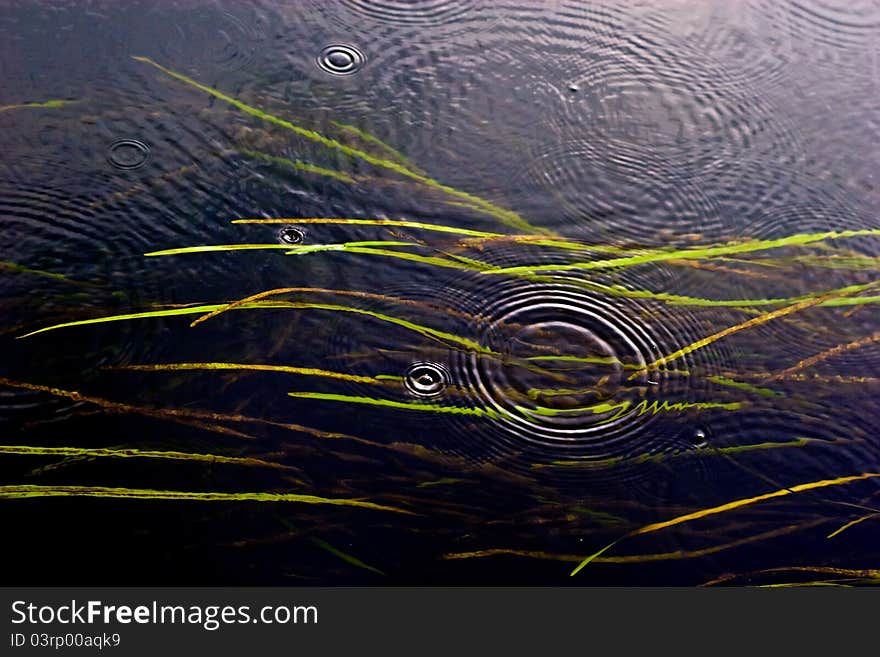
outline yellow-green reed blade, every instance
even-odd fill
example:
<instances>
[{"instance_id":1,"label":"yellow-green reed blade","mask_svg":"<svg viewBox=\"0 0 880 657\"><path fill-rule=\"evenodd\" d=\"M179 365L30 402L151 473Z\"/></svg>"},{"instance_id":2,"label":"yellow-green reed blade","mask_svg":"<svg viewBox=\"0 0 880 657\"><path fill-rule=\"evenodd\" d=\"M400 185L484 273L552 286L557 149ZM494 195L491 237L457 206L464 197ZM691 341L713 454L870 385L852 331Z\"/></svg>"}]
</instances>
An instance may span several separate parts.
<instances>
[{"instance_id":1,"label":"yellow-green reed blade","mask_svg":"<svg viewBox=\"0 0 880 657\"><path fill-rule=\"evenodd\" d=\"M398 162L377 157L361 150L353 148L319 133L299 126L252 106L193 79L162 66L149 58L140 56L132 56L134 60L148 64L173 78L226 102L252 116L287 129L305 138L378 167L387 169L449 195L462 199L506 224L526 232L550 233L544 229L533 227L517 213L500 207L475 195L454 188L411 170Z\"/></svg>"},{"instance_id":2,"label":"yellow-green reed blade","mask_svg":"<svg viewBox=\"0 0 880 657\"><path fill-rule=\"evenodd\" d=\"M479 237L500 238L506 236L502 234L458 228L451 226L404 220L331 218L245 218L231 221L235 224L305 224L372 226L384 227L382 226L401 227Z\"/></svg>"},{"instance_id":3,"label":"yellow-green reed blade","mask_svg":"<svg viewBox=\"0 0 880 657\"><path fill-rule=\"evenodd\" d=\"M510 274L533 273L544 271L590 270L626 267L654 262L679 259L708 259L718 256L740 253L748 253L784 247L807 245L831 239L840 239L864 236L880 236L880 229L862 229L858 230L832 231L820 233L798 234L771 240L754 240L726 245L674 250L658 250L631 256L567 264L543 265L532 265L498 268L486 271L485 274Z\"/></svg>"},{"instance_id":4,"label":"yellow-green reed blade","mask_svg":"<svg viewBox=\"0 0 880 657\"><path fill-rule=\"evenodd\" d=\"M712 262L708 262L692 259L677 259L666 261L667 265L687 267L694 269L717 272L740 277L755 278L763 280L779 280L780 276L774 272L755 271L754 269L747 269L722 265L716 263L724 258L719 257Z\"/></svg>"},{"instance_id":5,"label":"yellow-green reed blade","mask_svg":"<svg viewBox=\"0 0 880 657\"><path fill-rule=\"evenodd\" d=\"M453 485L465 482L467 480L464 479L448 477L444 477L436 480L428 481L424 481L416 485L417 488L427 488L436 486Z\"/></svg>"},{"instance_id":6,"label":"yellow-green reed blade","mask_svg":"<svg viewBox=\"0 0 880 657\"><path fill-rule=\"evenodd\" d=\"M455 256L456 260L376 248L377 246L418 247L416 243L395 241L363 241L357 242L307 245L295 247L278 244L238 244L193 246L162 250L143 254L149 257L246 250L285 250L285 255L303 255L319 252L343 252L386 257L446 268L493 274L492 265L481 261ZM784 304L814 299L824 293L816 293L792 297L718 300L633 289L618 285L609 285L583 280L560 280L554 277L531 275L523 273L516 276L535 282L563 282L595 291L628 298L657 300L674 305L685 305L705 307L728 307L749 308L755 306ZM880 297L856 297L852 298L830 298L820 303L829 306L866 304L880 302Z\"/></svg>"},{"instance_id":7,"label":"yellow-green reed blade","mask_svg":"<svg viewBox=\"0 0 880 657\"><path fill-rule=\"evenodd\" d=\"M845 583L850 580L818 580L807 582L797 582L770 584L764 584L754 585L758 588L800 588L807 587L811 588L822 587L851 588L851 584Z\"/></svg>"},{"instance_id":8,"label":"yellow-green reed blade","mask_svg":"<svg viewBox=\"0 0 880 657\"><path fill-rule=\"evenodd\" d=\"M286 309L323 310L364 315L403 327L430 338L435 339L446 344L450 343L485 354L495 354L491 350L470 339L385 314L358 308L331 304L290 302L260 302L237 306L235 310L262 309ZM225 309L229 304L213 304L151 311L95 318L62 323L43 328L18 337L22 339L42 333L63 328L137 319L148 319L164 317L211 313L217 310Z\"/></svg>"},{"instance_id":9,"label":"yellow-green reed blade","mask_svg":"<svg viewBox=\"0 0 880 657\"><path fill-rule=\"evenodd\" d=\"M343 252L387 257L447 268L471 271L482 271L492 265L475 260L458 257L454 260L375 248L379 246L412 247L422 246L411 242L389 241L364 241L360 242L306 245L294 247L278 244L242 244L208 245L176 248L146 253L145 256L153 257L216 252L227 252L245 250L272 250L285 249L285 255L304 255L319 252Z\"/></svg>"},{"instance_id":10,"label":"yellow-green reed blade","mask_svg":"<svg viewBox=\"0 0 880 657\"><path fill-rule=\"evenodd\" d=\"M271 250L286 249L285 255L303 255L318 252L345 252L386 257L446 268L485 273L495 273L490 264L478 260L449 255L455 260L375 248L379 246L416 247L421 246L411 242L389 241L364 241L358 242L307 245L294 247L277 244L238 244L191 246L146 253L145 256L166 256L187 254L244 250ZM778 305L813 299L826 293L822 292L790 297L742 299L710 299L635 289L615 284L609 285L587 280L561 279L557 277L509 272L528 281L573 285L613 296L661 301L673 305L684 305L702 307L733 307L748 310L755 306ZM848 298L832 298L821 302L822 306L836 306L880 303L880 297L852 297ZM249 220L239 220L243 223L296 223L296 220ZM530 243L553 242L549 240L528 239ZM452 232L444 227L434 226L430 229ZM388 225L402 225L402 222L388 222ZM596 250L593 246L579 246L587 249ZM373 225L374 220L364 220Z\"/></svg>"},{"instance_id":11,"label":"yellow-green reed blade","mask_svg":"<svg viewBox=\"0 0 880 657\"><path fill-rule=\"evenodd\" d=\"M81 497L127 499L220 502L253 502L276 503L282 502L355 507L411 515L416 515L410 511L400 508L382 505L359 499L337 498L329 498L306 494L255 492L197 492L93 486L9 485L0 487L0 499L19 499L53 497Z\"/></svg>"},{"instance_id":12,"label":"yellow-green reed blade","mask_svg":"<svg viewBox=\"0 0 880 657\"><path fill-rule=\"evenodd\" d=\"M383 571L371 566L354 556L342 551L320 538L312 536L308 538L312 543L331 554L356 567L370 571L380 575L386 575Z\"/></svg>"},{"instance_id":13,"label":"yellow-green reed blade","mask_svg":"<svg viewBox=\"0 0 880 657\"><path fill-rule=\"evenodd\" d=\"M238 414L226 414L189 408L160 408L122 403L69 390L38 384L16 381L0 377L0 386L41 392L75 401L94 405L106 412L126 414L130 413L143 415L147 417L177 422L227 434L240 438L252 439L254 437L217 425L205 424L201 421L260 424L305 434L319 438L332 440L343 439L375 447L384 447L384 445L348 434L325 431L298 424L277 422L257 417L250 417Z\"/></svg>"},{"instance_id":14,"label":"yellow-green reed blade","mask_svg":"<svg viewBox=\"0 0 880 657\"><path fill-rule=\"evenodd\" d=\"M359 181L347 174L308 163L272 155L258 151L244 149L236 151L248 158L262 160L274 165L331 178L347 183L353 184Z\"/></svg>"},{"instance_id":15,"label":"yellow-green reed blade","mask_svg":"<svg viewBox=\"0 0 880 657\"><path fill-rule=\"evenodd\" d=\"M460 260L452 260L431 256L424 256L416 254L367 247L353 246L347 246L335 250L366 255L375 255L442 267L468 271L485 271L490 265L473 260L466 262ZM309 251L305 249L295 249L288 251L287 255L300 255Z\"/></svg>"},{"instance_id":16,"label":"yellow-green reed blade","mask_svg":"<svg viewBox=\"0 0 880 657\"><path fill-rule=\"evenodd\" d=\"M4 112L16 109L41 108L60 108L70 104L77 103L77 100L48 100L50 101L15 104L0 106L0 112Z\"/></svg>"},{"instance_id":17,"label":"yellow-green reed blade","mask_svg":"<svg viewBox=\"0 0 880 657\"><path fill-rule=\"evenodd\" d=\"M784 566L743 573L729 573L699 585L704 587L729 582L736 579L745 577L752 578L758 576L779 573L799 572L825 574L871 579L880 578L880 569L855 569L826 566Z\"/></svg>"},{"instance_id":18,"label":"yellow-green reed blade","mask_svg":"<svg viewBox=\"0 0 880 657\"><path fill-rule=\"evenodd\" d=\"M199 253L226 252L245 250L283 250L299 254L323 251L345 251L350 247L371 246L401 246L406 247L419 246L408 242L392 241L367 241L363 242L357 242L333 244L323 244L305 245L301 247L293 247L289 245L275 243L259 244L240 244L206 245L176 248L145 253L145 257L156 257Z\"/></svg>"},{"instance_id":19,"label":"yellow-green reed blade","mask_svg":"<svg viewBox=\"0 0 880 657\"><path fill-rule=\"evenodd\" d=\"M876 477L880 477L880 473L869 472L859 474L805 483L751 497L735 500L724 504L682 515L672 519L646 525L625 535L584 559L569 575L574 576L593 560L626 538L654 532L684 523L733 510L764 501L790 495L796 493L833 486L845 485L857 481L861 481Z\"/></svg>"},{"instance_id":20,"label":"yellow-green reed blade","mask_svg":"<svg viewBox=\"0 0 880 657\"><path fill-rule=\"evenodd\" d=\"M825 519L778 528L718 545L694 550L679 550L662 553L612 556L600 556L594 559L595 563L618 564L647 563L662 561L694 559L700 558L745 545L808 529L824 523ZM450 560L493 557L497 556L512 556L564 562L580 562L584 557L573 554L559 554L537 551L503 548L492 548L484 550L444 554L442 559Z\"/></svg>"},{"instance_id":21,"label":"yellow-green reed blade","mask_svg":"<svg viewBox=\"0 0 880 657\"><path fill-rule=\"evenodd\" d=\"M454 344L464 348L486 354L496 354L492 350L471 339L435 329L427 326L382 313L353 307L332 304L288 302L285 307L297 309L311 309L358 314L370 317L385 322L397 325L441 342Z\"/></svg>"},{"instance_id":22,"label":"yellow-green reed blade","mask_svg":"<svg viewBox=\"0 0 880 657\"><path fill-rule=\"evenodd\" d=\"M802 373L795 373L790 375L786 376L786 381L810 382L824 384L863 385L873 385L880 384L880 377L875 377L848 375L829 375ZM764 380L772 374L769 373L757 373L751 376Z\"/></svg>"},{"instance_id":23,"label":"yellow-green reed blade","mask_svg":"<svg viewBox=\"0 0 880 657\"><path fill-rule=\"evenodd\" d=\"M759 306L791 304L801 301L809 300L829 293L824 291L789 297L738 299L710 299L643 290L633 289L618 285L601 286L591 282L590 286L598 291L603 289L613 296L623 296L628 298L643 299L662 301L670 305L705 307L719 307L748 308ZM870 302L870 298L860 298L862 303ZM826 305L832 305L829 301Z\"/></svg>"},{"instance_id":24,"label":"yellow-green reed blade","mask_svg":"<svg viewBox=\"0 0 880 657\"><path fill-rule=\"evenodd\" d=\"M365 142L376 146L383 150L401 165L419 174L424 175L424 172L414 165L408 158L385 142L377 137L354 126L349 124L345 124L335 121L331 121L331 124L344 131L355 135Z\"/></svg>"},{"instance_id":25,"label":"yellow-green reed blade","mask_svg":"<svg viewBox=\"0 0 880 657\"><path fill-rule=\"evenodd\" d=\"M136 319L145 319L185 315L209 312L214 309L221 306L216 304L208 306L196 306L158 310L101 317L83 320L79 320L57 324L19 336L17 339L22 339L45 332L63 328L96 324L118 321L124 321Z\"/></svg>"},{"instance_id":26,"label":"yellow-green reed blade","mask_svg":"<svg viewBox=\"0 0 880 657\"><path fill-rule=\"evenodd\" d=\"M630 253L644 249L621 247L611 245L587 244L577 240L560 237L551 238L530 234L505 234L467 229L441 224L432 224L409 220L374 219L329 217L325 218L248 218L233 220L232 224L307 224L348 225L400 227L461 235L472 239L465 239L460 242L461 246L474 246L479 247L497 242L512 242L568 250L616 253Z\"/></svg>"},{"instance_id":27,"label":"yellow-green reed blade","mask_svg":"<svg viewBox=\"0 0 880 657\"><path fill-rule=\"evenodd\" d=\"M782 259L781 261L784 265L788 260L792 264L800 264L812 267L835 269L841 269L859 271L880 269L880 258L868 256L796 256L789 259Z\"/></svg>"},{"instance_id":28,"label":"yellow-green reed blade","mask_svg":"<svg viewBox=\"0 0 880 657\"><path fill-rule=\"evenodd\" d=\"M802 360L790 367L768 378L767 381L772 381L784 379L802 370L824 361L840 354L880 341L880 331L873 334L847 343L841 344L815 355Z\"/></svg>"},{"instance_id":29,"label":"yellow-green reed blade","mask_svg":"<svg viewBox=\"0 0 880 657\"><path fill-rule=\"evenodd\" d=\"M647 365L640 371L630 375L630 379L637 377L643 372L650 372L683 356L702 348L736 332L764 324L777 318L801 311L839 297L853 295L859 292L877 287L880 281L874 281L867 284L849 286L831 291L823 295L813 297L792 305L766 313L736 325L724 329L662 357Z\"/></svg>"},{"instance_id":30,"label":"yellow-green reed blade","mask_svg":"<svg viewBox=\"0 0 880 657\"><path fill-rule=\"evenodd\" d=\"M192 323L194 325L228 310L236 308L244 304L254 304L270 297L298 293L352 297L414 307L434 313L441 313L471 321L479 321L476 317L467 313L421 300L415 300L378 293L368 292L357 290L344 290L328 288L306 287L285 287L263 291L224 305L221 309L208 314Z\"/></svg>"},{"instance_id":31,"label":"yellow-green reed blade","mask_svg":"<svg viewBox=\"0 0 880 657\"><path fill-rule=\"evenodd\" d=\"M487 408L447 406L422 402L403 402L378 398L327 393L307 392L289 392L289 396L297 398L326 400L385 407L447 414L497 418L501 417L497 411ZM671 403L667 401L648 403L644 401L635 406L634 412L640 415L648 413L655 414L662 412L684 411L690 409L714 409L735 410L742 407L743 403L681 402ZM602 403L588 407L562 410L543 408L534 408L516 407L524 415L532 414L550 416L573 414L602 414L617 409L617 413L608 421L616 419L623 415L633 403L626 401L614 404Z\"/></svg>"},{"instance_id":32,"label":"yellow-green reed blade","mask_svg":"<svg viewBox=\"0 0 880 657\"><path fill-rule=\"evenodd\" d=\"M388 381L399 382L403 380L401 376L383 375L376 377L364 376L320 369L278 365L216 362L207 362L189 363L137 364L112 367L107 369L130 371L152 371L156 372L169 371L244 371L271 372L320 377L343 381L375 385L387 385Z\"/></svg>"},{"instance_id":33,"label":"yellow-green reed blade","mask_svg":"<svg viewBox=\"0 0 880 657\"><path fill-rule=\"evenodd\" d=\"M871 513L862 516L843 525L836 530L828 534L826 538L830 539L838 535L848 529L865 521L875 518L880 517L880 514L876 513Z\"/></svg>"},{"instance_id":34,"label":"yellow-green reed blade","mask_svg":"<svg viewBox=\"0 0 880 657\"><path fill-rule=\"evenodd\" d=\"M713 383L741 390L745 392L751 393L763 396L785 396L783 393L767 388L757 386L718 375L708 376L707 380Z\"/></svg>"},{"instance_id":35,"label":"yellow-green reed blade","mask_svg":"<svg viewBox=\"0 0 880 657\"><path fill-rule=\"evenodd\" d=\"M630 409L639 416L646 414L655 415L662 412L686 411L692 409L709 410L707 409L738 410L744 406L743 402L720 403L716 402L673 402L656 400L650 403L646 399L634 405L632 401L626 400L622 402L604 402L586 407L562 409L544 408L546 407L529 408L517 406L518 410L525 415L530 414L551 417L572 415L597 414L616 412L608 421L614 421L626 414Z\"/></svg>"},{"instance_id":36,"label":"yellow-green reed blade","mask_svg":"<svg viewBox=\"0 0 880 657\"><path fill-rule=\"evenodd\" d=\"M629 457L624 456L592 460L559 460L544 464L532 464L532 469L563 468L578 468L587 469L608 467L626 463L631 464L639 464L649 462L660 462L672 459L695 456L695 450L681 451L655 454L647 453ZM768 442L720 447L710 451L700 450L701 454L711 455L716 453L729 454L761 450L792 448L800 448L812 445L823 445L848 444L855 439L836 439L832 440L804 437L800 437L790 441L776 442Z\"/></svg>"},{"instance_id":37,"label":"yellow-green reed blade","mask_svg":"<svg viewBox=\"0 0 880 657\"><path fill-rule=\"evenodd\" d=\"M465 236L458 244L464 247L482 247L486 245L501 242L511 242L557 249L620 254L624 253L643 252L643 248L583 243L576 239L569 239L557 236L552 238L533 234L506 234L468 229L442 224L432 224L409 220L374 219L329 217L325 218L309 218L283 217L281 218L247 218L232 220L232 224L312 224L402 227L417 230L425 230Z\"/></svg>"},{"instance_id":38,"label":"yellow-green reed blade","mask_svg":"<svg viewBox=\"0 0 880 657\"><path fill-rule=\"evenodd\" d=\"M372 299L387 302L424 308L472 320L477 320L472 316L445 308L431 306L425 302L379 294L359 291L304 287L292 287L267 290L235 301L218 308L194 320L189 326L193 327L226 311L249 307L256 307L269 297L295 293L328 294ZM508 363L516 363L529 370L545 374L552 378L559 378L554 373L535 367L522 359L507 359ZM409 323L405 326L433 339L443 339L426 326ZM453 342L468 349L468 343L460 336L454 336ZM500 355L486 348L480 347L479 351L489 356L496 357ZM387 380L398 380L401 378L390 375L378 375L376 379ZM278 307L273 305L266 307ZM295 307L289 305L283 307ZM285 302L289 304L294 302Z\"/></svg>"},{"instance_id":39,"label":"yellow-green reed blade","mask_svg":"<svg viewBox=\"0 0 880 657\"><path fill-rule=\"evenodd\" d=\"M10 454L34 456L87 457L134 458L164 459L245 465L283 469L289 469L286 465L249 457L234 457L216 454L194 453L173 451L146 450L134 448L111 449L107 448L53 447L13 445L0 445L0 454Z\"/></svg>"},{"instance_id":40,"label":"yellow-green reed blade","mask_svg":"<svg viewBox=\"0 0 880 657\"><path fill-rule=\"evenodd\" d=\"M591 280L559 276L537 275L522 273L515 276L533 282L574 286L615 297L660 301L670 305L705 307L730 307L757 314L761 312L752 307L759 306L790 304L800 301L811 299L827 294L827 291L812 293L790 297L739 299L710 299L637 289L615 284L606 284ZM862 305L880 303L880 296L872 297L847 297L833 298L822 301L820 305L824 307L834 307L852 305Z\"/></svg>"},{"instance_id":41,"label":"yellow-green reed blade","mask_svg":"<svg viewBox=\"0 0 880 657\"><path fill-rule=\"evenodd\" d=\"M437 404L418 402L406 402L377 398L329 393L305 392L288 392L288 396L296 398L341 402L399 409L431 412L441 414L463 415L498 418L499 414L491 409L487 409L472 407L466 407L446 406Z\"/></svg>"},{"instance_id":42,"label":"yellow-green reed blade","mask_svg":"<svg viewBox=\"0 0 880 657\"><path fill-rule=\"evenodd\" d=\"M538 356L531 356L522 358L521 360L532 362L549 362L593 364L600 364L617 365L624 369L639 369L640 365L633 363L626 363L614 357L586 357L563 355L540 355Z\"/></svg>"},{"instance_id":43,"label":"yellow-green reed blade","mask_svg":"<svg viewBox=\"0 0 880 657\"><path fill-rule=\"evenodd\" d=\"M0 271L6 271L14 273L26 274L43 277L70 284L81 285L91 285L91 284L73 280L64 275L43 270L29 268L13 262L7 261L0 261Z\"/></svg>"}]
</instances>

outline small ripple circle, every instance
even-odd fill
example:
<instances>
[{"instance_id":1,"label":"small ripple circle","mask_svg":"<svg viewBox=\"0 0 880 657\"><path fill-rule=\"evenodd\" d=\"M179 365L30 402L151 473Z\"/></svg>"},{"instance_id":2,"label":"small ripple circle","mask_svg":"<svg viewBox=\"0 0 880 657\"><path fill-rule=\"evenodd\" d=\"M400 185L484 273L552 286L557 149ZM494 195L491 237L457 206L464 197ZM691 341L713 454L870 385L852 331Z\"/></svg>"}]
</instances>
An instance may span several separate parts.
<instances>
[{"instance_id":1,"label":"small ripple circle","mask_svg":"<svg viewBox=\"0 0 880 657\"><path fill-rule=\"evenodd\" d=\"M351 45L343 44L331 44L322 49L317 59L317 64L324 71L334 75L344 76L354 74L362 68L366 61L365 55L359 50Z\"/></svg>"},{"instance_id":2,"label":"small ripple circle","mask_svg":"<svg viewBox=\"0 0 880 657\"><path fill-rule=\"evenodd\" d=\"M305 232L300 228L292 226L285 226L278 231L277 236L279 242L283 244L296 245L303 243L305 236Z\"/></svg>"},{"instance_id":3,"label":"small ripple circle","mask_svg":"<svg viewBox=\"0 0 880 657\"><path fill-rule=\"evenodd\" d=\"M437 363L425 362L416 362L407 369L404 379L405 388L413 395L422 398L428 398L435 397L441 394L445 388L449 379L449 374L445 367Z\"/></svg>"},{"instance_id":4,"label":"small ripple circle","mask_svg":"<svg viewBox=\"0 0 880 657\"><path fill-rule=\"evenodd\" d=\"M117 168L125 170L130 170L137 169L145 165L149 158L150 153L150 149L144 142L134 139L121 139L112 143L109 148L107 158L111 165Z\"/></svg>"}]
</instances>

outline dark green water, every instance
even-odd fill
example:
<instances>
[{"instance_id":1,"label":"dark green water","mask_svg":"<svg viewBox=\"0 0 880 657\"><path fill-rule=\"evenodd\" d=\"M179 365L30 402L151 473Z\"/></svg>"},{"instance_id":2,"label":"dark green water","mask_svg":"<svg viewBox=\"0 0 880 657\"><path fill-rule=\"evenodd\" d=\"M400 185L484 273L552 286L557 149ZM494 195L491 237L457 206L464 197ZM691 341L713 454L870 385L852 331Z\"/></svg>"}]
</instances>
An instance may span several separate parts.
<instances>
[{"instance_id":1,"label":"dark green water","mask_svg":"<svg viewBox=\"0 0 880 657\"><path fill-rule=\"evenodd\" d=\"M192 2L0 2L0 304L0 507L7 537L0 574L7 584L534 584L673 585L824 582L859 585L877 581L880 491L880 295L880 191L876 178L880 138L880 6L875 2L480 2L476 0L294 2ZM284 289L191 327L201 313L143 317L33 331L70 322L223 303ZM254 248L144 256L163 250L212 245L265 245ZM570 579L580 560L622 537L626 537ZM359 219L362 223L295 223L302 218ZM276 223L231 223L245 218L286 218Z\"/></svg>"}]
</instances>

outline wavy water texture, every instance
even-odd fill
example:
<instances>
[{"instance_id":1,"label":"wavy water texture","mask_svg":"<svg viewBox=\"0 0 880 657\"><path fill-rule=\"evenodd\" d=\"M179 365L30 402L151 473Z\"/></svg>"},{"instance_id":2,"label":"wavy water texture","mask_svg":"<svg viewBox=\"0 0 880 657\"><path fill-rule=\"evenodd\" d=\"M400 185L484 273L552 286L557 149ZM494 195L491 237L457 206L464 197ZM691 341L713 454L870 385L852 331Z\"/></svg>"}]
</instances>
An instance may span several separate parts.
<instances>
[{"instance_id":1,"label":"wavy water texture","mask_svg":"<svg viewBox=\"0 0 880 657\"><path fill-rule=\"evenodd\" d=\"M56 6L9 5L0 114L0 309L0 500L16 532L1 574L12 584L37 570L45 581L70 581L70 563L97 582L126 571L149 583L356 585L362 583L553 584L575 573L594 585L868 585L877 581L878 451L880 204L872 169L880 121L872 101L878 78L876 3L796 0L775 3L493 2L474 0L206 3L88 5L77 0ZM62 541L65 559L37 560L45 545Z\"/></svg>"}]
</instances>

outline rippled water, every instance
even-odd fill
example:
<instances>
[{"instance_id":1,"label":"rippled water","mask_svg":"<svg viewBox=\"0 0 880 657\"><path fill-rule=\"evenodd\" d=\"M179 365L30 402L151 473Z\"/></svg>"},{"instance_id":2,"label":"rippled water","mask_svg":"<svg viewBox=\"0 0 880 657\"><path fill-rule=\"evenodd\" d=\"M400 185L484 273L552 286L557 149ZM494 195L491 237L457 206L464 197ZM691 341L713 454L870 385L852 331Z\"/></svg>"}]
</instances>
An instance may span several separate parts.
<instances>
[{"instance_id":1,"label":"rippled water","mask_svg":"<svg viewBox=\"0 0 880 657\"><path fill-rule=\"evenodd\" d=\"M338 584L488 583L646 585L864 583L877 579L880 502L880 328L875 283L880 265L880 190L875 179L880 147L880 6L875 2L483 2L479 0L103 3L6 2L0 9L0 74L0 281L4 320L0 338L0 495L9 535L2 577L9 583ZM617 542L569 578L582 560Z\"/></svg>"}]
</instances>

